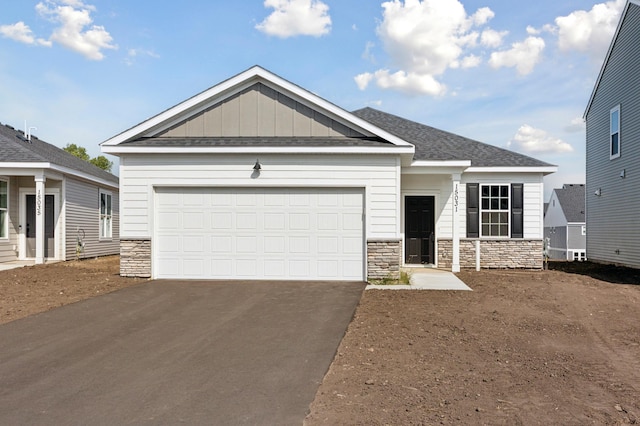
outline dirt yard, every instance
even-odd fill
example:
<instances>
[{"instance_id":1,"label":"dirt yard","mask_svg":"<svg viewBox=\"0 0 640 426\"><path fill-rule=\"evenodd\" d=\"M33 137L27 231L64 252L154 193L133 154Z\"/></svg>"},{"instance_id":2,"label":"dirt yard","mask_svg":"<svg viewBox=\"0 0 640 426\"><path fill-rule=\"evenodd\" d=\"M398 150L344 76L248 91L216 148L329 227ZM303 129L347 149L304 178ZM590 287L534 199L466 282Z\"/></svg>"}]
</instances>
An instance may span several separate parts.
<instances>
[{"instance_id":1,"label":"dirt yard","mask_svg":"<svg viewBox=\"0 0 640 426\"><path fill-rule=\"evenodd\" d=\"M365 293L333 363L310 408L307 425L324 425L539 424L543 425L640 424L640 271L586 264L557 264L550 271L471 271L458 274L474 291L468 292L370 290ZM118 277L118 257L0 271L0 324L35 313L146 281Z\"/></svg>"}]
</instances>

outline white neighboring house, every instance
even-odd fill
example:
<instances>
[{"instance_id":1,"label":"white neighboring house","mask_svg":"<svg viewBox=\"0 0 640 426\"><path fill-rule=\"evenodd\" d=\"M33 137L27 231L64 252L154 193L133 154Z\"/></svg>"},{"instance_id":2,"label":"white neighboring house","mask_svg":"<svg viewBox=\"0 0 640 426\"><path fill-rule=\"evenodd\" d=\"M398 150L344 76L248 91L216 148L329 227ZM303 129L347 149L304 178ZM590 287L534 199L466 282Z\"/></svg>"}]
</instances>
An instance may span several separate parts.
<instances>
[{"instance_id":1,"label":"white neighboring house","mask_svg":"<svg viewBox=\"0 0 640 426\"><path fill-rule=\"evenodd\" d=\"M47 261L59 261L115 254L119 254L119 186L117 177L42 140L6 125L0 125L0 263L19 261L32 261L37 264Z\"/></svg>"},{"instance_id":2,"label":"white neighboring house","mask_svg":"<svg viewBox=\"0 0 640 426\"><path fill-rule=\"evenodd\" d=\"M640 166L640 98L638 91L640 84L640 0L628 0L625 7L584 114L586 122L586 167L587 251L590 260L601 263L618 264L640 269Z\"/></svg>"},{"instance_id":3,"label":"white neighboring house","mask_svg":"<svg viewBox=\"0 0 640 426\"><path fill-rule=\"evenodd\" d=\"M101 143L103 152L120 156L121 228L121 275L160 278L281 279L312 280L372 280L398 276L400 266L427 265L459 271L463 267L543 268L543 176L556 171L556 166L369 108L349 112L257 65Z\"/></svg>"},{"instance_id":4,"label":"white neighboring house","mask_svg":"<svg viewBox=\"0 0 640 426\"><path fill-rule=\"evenodd\" d=\"M550 259L574 261L586 261L586 233L585 210L585 184L566 184L560 189L553 189L544 218L544 235L548 242L548 255Z\"/></svg>"}]
</instances>

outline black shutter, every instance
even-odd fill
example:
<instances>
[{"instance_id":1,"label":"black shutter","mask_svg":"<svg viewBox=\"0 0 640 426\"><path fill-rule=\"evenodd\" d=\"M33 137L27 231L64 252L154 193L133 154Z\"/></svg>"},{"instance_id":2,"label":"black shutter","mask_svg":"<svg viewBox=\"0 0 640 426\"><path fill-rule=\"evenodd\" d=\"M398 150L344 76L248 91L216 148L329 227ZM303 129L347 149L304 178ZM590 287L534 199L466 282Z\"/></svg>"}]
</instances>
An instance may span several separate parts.
<instances>
[{"instance_id":1,"label":"black shutter","mask_svg":"<svg viewBox=\"0 0 640 426\"><path fill-rule=\"evenodd\" d=\"M479 238L479 183L467 183L466 188L467 221L467 238Z\"/></svg>"},{"instance_id":2,"label":"black shutter","mask_svg":"<svg viewBox=\"0 0 640 426\"><path fill-rule=\"evenodd\" d=\"M519 183L515 183L511 185L511 238L523 238L523 184Z\"/></svg>"}]
</instances>

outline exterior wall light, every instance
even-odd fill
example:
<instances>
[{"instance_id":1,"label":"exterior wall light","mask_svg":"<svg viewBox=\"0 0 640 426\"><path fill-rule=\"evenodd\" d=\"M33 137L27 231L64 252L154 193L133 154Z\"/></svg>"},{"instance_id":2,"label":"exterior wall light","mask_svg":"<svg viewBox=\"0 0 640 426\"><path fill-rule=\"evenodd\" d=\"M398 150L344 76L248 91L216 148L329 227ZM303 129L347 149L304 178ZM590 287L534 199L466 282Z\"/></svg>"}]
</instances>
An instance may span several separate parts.
<instances>
[{"instance_id":1,"label":"exterior wall light","mask_svg":"<svg viewBox=\"0 0 640 426\"><path fill-rule=\"evenodd\" d=\"M596 189L595 194L597 196L601 196L601 188L597 188L599 189Z\"/></svg>"},{"instance_id":2,"label":"exterior wall light","mask_svg":"<svg viewBox=\"0 0 640 426\"><path fill-rule=\"evenodd\" d=\"M253 166L253 170L257 172L260 172L261 168L261 164L260 164L258 159L257 158L255 165Z\"/></svg>"}]
</instances>

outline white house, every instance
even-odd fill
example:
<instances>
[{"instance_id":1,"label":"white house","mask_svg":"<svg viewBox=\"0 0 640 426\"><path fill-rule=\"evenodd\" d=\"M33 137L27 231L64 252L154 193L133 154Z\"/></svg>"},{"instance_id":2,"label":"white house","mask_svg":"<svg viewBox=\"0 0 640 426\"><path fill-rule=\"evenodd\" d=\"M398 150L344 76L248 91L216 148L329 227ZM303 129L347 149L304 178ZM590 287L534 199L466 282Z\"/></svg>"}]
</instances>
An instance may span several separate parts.
<instances>
[{"instance_id":1,"label":"white house","mask_svg":"<svg viewBox=\"0 0 640 426\"><path fill-rule=\"evenodd\" d=\"M160 278L210 278L330 280L363 280L397 276L402 265L428 265L459 271L461 267L542 268L543 261L543 176L557 170L553 165L369 108L350 113L257 65L101 143L103 152L120 156L121 230L121 275Z\"/></svg>"}]
</instances>

